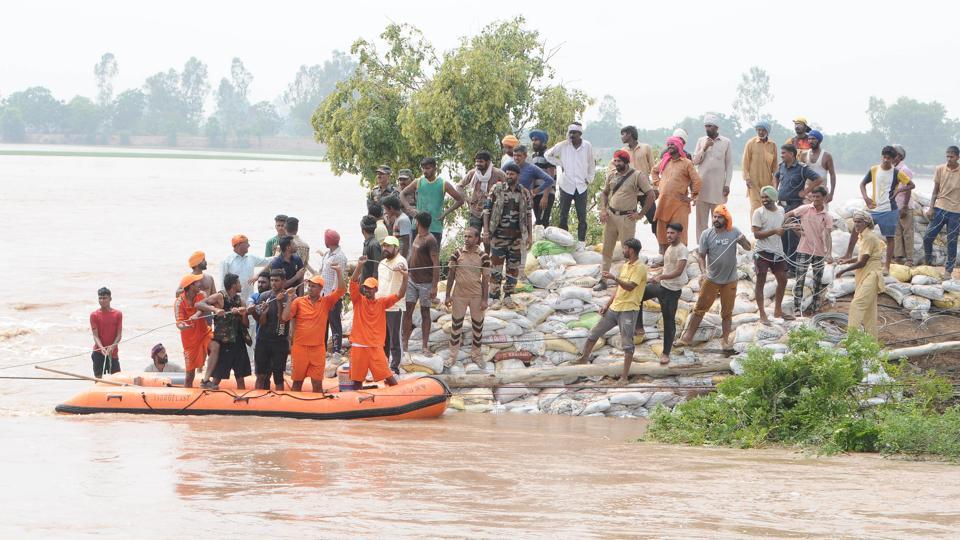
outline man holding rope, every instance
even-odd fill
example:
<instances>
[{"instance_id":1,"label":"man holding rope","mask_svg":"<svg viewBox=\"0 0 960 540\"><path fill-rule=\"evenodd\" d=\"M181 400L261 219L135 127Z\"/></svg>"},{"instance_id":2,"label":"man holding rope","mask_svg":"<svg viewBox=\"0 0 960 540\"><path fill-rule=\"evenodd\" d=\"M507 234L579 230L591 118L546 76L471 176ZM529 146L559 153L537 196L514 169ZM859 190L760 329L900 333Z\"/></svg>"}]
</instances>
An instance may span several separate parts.
<instances>
[{"instance_id":1,"label":"man holding rope","mask_svg":"<svg viewBox=\"0 0 960 540\"><path fill-rule=\"evenodd\" d=\"M359 279L361 266L367 259L361 255L358 265L351 278L349 287L351 300L353 304L353 319L351 339L352 343L350 365L350 377L356 390L361 389L368 372L372 373L374 381L385 380L387 385L392 386L397 384L397 380L390 368L384 350L387 329L386 324L386 309L392 306L405 297L409 283L407 268L402 264L394 267L392 271L400 274L399 279L401 283L398 293L377 298L379 283L376 278L368 277L360 284Z\"/></svg>"},{"instance_id":2,"label":"man holding rope","mask_svg":"<svg viewBox=\"0 0 960 540\"><path fill-rule=\"evenodd\" d=\"M196 371L203 368L212 338L212 333L207 317L201 317L196 305L207 296L200 290L203 274L188 274L181 279L179 286L182 291L175 302L174 309L176 325L180 331L182 344L184 353L186 373L184 386L188 388L192 387ZM213 388L212 382L208 380L201 380L201 388Z\"/></svg>"},{"instance_id":3,"label":"man holding rope","mask_svg":"<svg viewBox=\"0 0 960 540\"><path fill-rule=\"evenodd\" d=\"M122 338L122 312L111 307L112 295L108 288L103 287L98 290L98 300L100 308L90 314L90 325L94 340L94 347L91 355L92 359L94 376L99 379L105 372L109 374L117 373L121 370L118 352L118 344Z\"/></svg>"}]
</instances>

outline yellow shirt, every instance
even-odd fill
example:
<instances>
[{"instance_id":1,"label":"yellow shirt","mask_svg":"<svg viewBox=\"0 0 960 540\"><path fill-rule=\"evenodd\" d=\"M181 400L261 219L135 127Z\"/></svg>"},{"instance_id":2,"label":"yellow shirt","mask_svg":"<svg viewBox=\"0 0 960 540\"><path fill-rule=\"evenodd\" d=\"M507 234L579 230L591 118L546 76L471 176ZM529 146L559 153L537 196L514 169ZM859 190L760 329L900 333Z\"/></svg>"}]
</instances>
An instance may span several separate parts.
<instances>
[{"instance_id":1,"label":"yellow shirt","mask_svg":"<svg viewBox=\"0 0 960 540\"><path fill-rule=\"evenodd\" d=\"M950 212L960 212L960 168L951 171L946 165L941 165L936 168L934 179L934 184L939 185L938 197L934 207Z\"/></svg>"},{"instance_id":2,"label":"yellow shirt","mask_svg":"<svg viewBox=\"0 0 960 540\"><path fill-rule=\"evenodd\" d=\"M639 311L642 300L647 279L647 269L644 264L638 260L636 262L623 264L619 276L620 281L632 282L637 285L633 290L627 291L622 287L618 286L615 297L610 309L618 312L631 311Z\"/></svg>"},{"instance_id":3,"label":"yellow shirt","mask_svg":"<svg viewBox=\"0 0 960 540\"><path fill-rule=\"evenodd\" d=\"M864 267L860 268L855 271L855 282L858 287L864 279L875 276L879 276L879 281L881 285L880 292L883 291L882 285L883 281L882 276L882 258L886 251L886 243L872 230L865 230L860 236L857 246L858 248L859 257L866 255L869 257Z\"/></svg>"},{"instance_id":4,"label":"yellow shirt","mask_svg":"<svg viewBox=\"0 0 960 540\"><path fill-rule=\"evenodd\" d=\"M744 150L742 162L743 179L754 182L754 188L758 189L763 186L772 185L774 173L778 170L778 151L776 143L770 140L762 141L758 137L754 137L747 144Z\"/></svg>"}]
</instances>

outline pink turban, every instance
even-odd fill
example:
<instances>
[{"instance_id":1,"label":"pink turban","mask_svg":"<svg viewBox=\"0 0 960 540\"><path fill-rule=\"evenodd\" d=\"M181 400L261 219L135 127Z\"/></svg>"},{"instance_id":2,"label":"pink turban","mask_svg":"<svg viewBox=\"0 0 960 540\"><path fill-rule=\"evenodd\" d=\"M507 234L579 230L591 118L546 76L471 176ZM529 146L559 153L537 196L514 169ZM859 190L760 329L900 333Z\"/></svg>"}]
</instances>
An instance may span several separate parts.
<instances>
[{"instance_id":1,"label":"pink turban","mask_svg":"<svg viewBox=\"0 0 960 540\"><path fill-rule=\"evenodd\" d=\"M682 157L684 154L684 142L681 138L674 136L666 138L666 146L674 146ZM669 152L665 152L661 160L659 167L659 173L662 173L671 158Z\"/></svg>"},{"instance_id":2,"label":"pink turban","mask_svg":"<svg viewBox=\"0 0 960 540\"><path fill-rule=\"evenodd\" d=\"M338 245L340 241L340 237L339 233L331 229L327 229L324 234L325 243L329 246Z\"/></svg>"},{"instance_id":3,"label":"pink turban","mask_svg":"<svg viewBox=\"0 0 960 540\"><path fill-rule=\"evenodd\" d=\"M619 159L623 161L628 164L630 164L630 155L626 150L621 149L616 151L613 155L614 159Z\"/></svg>"}]
</instances>

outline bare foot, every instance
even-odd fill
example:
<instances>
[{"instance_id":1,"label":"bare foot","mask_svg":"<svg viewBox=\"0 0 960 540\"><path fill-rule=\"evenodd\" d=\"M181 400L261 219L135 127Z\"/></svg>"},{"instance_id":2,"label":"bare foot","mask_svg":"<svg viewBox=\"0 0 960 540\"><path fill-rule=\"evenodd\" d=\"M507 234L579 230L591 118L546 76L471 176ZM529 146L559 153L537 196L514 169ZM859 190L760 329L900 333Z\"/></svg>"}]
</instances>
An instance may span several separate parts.
<instances>
[{"instance_id":1,"label":"bare foot","mask_svg":"<svg viewBox=\"0 0 960 540\"><path fill-rule=\"evenodd\" d=\"M628 378L626 377L621 376L618 380L618 384L622 384L624 385L629 383Z\"/></svg>"},{"instance_id":2,"label":"bare foot","mask_svg":"<svg viewBox=\"0 0 960 540\"><path fill-rule=\"evenodd\" d=\"M669 356L665 354L664 354L660 356L659 362L661 365L665 365L669 364L670 360Z\"/></svg>"},{"instance_id":3,"label":"bare foot","mask_svg":"<svg viewBox=\"0 0 960 540\"><path fill-rule=\"evenodd\" d=\"M760 316L759 322L764 325L768 326L772 326L772 324L768 317L764 314Z\"/></svg>"},{"instance_id":4,"label":"bare foot","mask_svg":"<svg viewBox=\"0 0 960 540\"><path fill-rule=\"evenodd\" d=\"M421 354L425 357L432 357L435 355L434 354L429 348L425 348L422 352Z\"/></svg>"}]
</instances>

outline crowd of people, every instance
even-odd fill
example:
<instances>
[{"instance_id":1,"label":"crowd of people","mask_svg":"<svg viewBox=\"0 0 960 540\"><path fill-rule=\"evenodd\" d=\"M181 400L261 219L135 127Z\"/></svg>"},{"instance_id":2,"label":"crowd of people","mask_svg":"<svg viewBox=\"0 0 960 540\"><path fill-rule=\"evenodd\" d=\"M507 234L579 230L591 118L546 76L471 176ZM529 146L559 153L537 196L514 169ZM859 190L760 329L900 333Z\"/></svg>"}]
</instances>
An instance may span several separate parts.
<instances>
[{"instance_id":1,"label":"crowd of people","mask_svg":"<svg viewBox=\"0 0 960 540\"><path fill-rule=\"evenodd\" d=\"M339 365L343 351L343 298L348 292L352 307L350 378L358 388L369 375L395 385L402 356L408 349L418 305L423 354L430 355L431 306L445 303L452 316L450 365L460 352L464 319L469 311L472 334L470 358L483 368L481 349L484 315L491 303L514 309L513 295L537 225L550 226L554 203L559 199L559 228L568 229L571 206L577 217L576 240L583 249L587 232L588 192L598 165L592 145L582 137L583 126L570 123L567 138L551 146L546 131L531 130L529 149L512 133L502 139L499 163L486 149L476 153L473 167L456 184L441 177L434 157L423 158L418 179L409 168L399 170L394 184L392 167L380 166L359 227L363 236L362 255L349 279L346 274L348 265L337 231L326 230L319 265L310 266L311 247L298 235L299 219L284 215L275 216L276 235L267 241L264 256L249 254L250 240L242 234L232 237L233 253L221 262L219 292L202 251L189 256L190 272L179 283L174 310L184 352L187 387L202 369L201 387L214 388L232 373L241 389L245 377L255 372L257 389L282 388L289 356L294 391L309 377L314 391L321 391L329 353ZM625 355L623 380L628 376L644 300L657 299L664 316L664 348L659 362L668 364L672 348L689 346L703 318L719 297L723 348L732 348L730 329L737 284L737 245L753 253L760 322L770 324L762 292L769 273L776 279L772 317L788 320L819 310L825 264L831 264L833 218L828 210L837 188L834 158L822 146L825 137L803 118L794 119L795 135L780 146L769 139L770 124L760 121L740 160L751 208L750 238L736 226L727 205L734 169L731 141L720 133L718 117L706 115L703 134L687 153L688 133L677 128L658 157L650 144L638 142L638 129L628 125L621 130L622 148L615 151L599 196L599 219L603 227L602 276L595 290L616 286L578 361L587 362L599 337L618 326ZM848 324L877 336L877 299L892 260L913 265L913 214L908 209L914 184L902 145L880 148L879 162L865 174L859 186L866 208L853 216L850 242L837 275L855 271L857 285ZM925 264L931 264L933 241L946 226L948 246L944 280L954 271L960 216L960 149L953 145L946 150L946 163L936 168L924 242ZM122 339L122 314L110 306L110 290L98 290L100 308L89 317L94 337L93 369L96 377L120 370L117 346ZM699 296L684 334L676 340L675 314L693 249L702 272ZM439 301L440 249L449 220L461 206L466 206L462 244L448 259L445 298ZM639 221L649 222L664 262L655 270L642 263L636 229ZM148 371L171 371L163 345L153 348ZM801 312L804 287L811 268L814 296L808 312ZM788 277L796 278L792 305L782 306ZM610 272L618 241L625 260L616 276ZM694 216L695 245L688 238L691 212Z\"/></svg>"}]
</instances>

